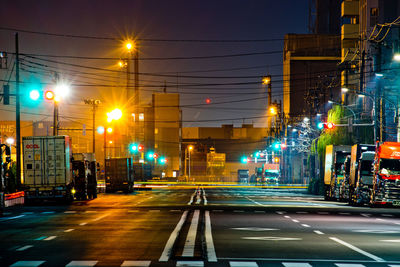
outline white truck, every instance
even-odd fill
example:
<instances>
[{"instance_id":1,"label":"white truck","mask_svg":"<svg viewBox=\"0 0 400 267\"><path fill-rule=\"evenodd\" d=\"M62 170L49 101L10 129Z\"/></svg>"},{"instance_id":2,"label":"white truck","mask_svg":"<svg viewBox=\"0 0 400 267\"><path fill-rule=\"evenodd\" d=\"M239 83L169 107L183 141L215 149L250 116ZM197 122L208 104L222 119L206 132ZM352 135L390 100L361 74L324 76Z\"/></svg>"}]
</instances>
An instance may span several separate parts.
<instances>
[{"instance_id":1,"label":"white truck","mask_svg":"<svg viewBox=\"0 0 400 267\"><path fill-rule=\"evenodd\" d=\"M23 182L25 194L25 202L27 203L38 200L61 200L68 202L73 200L74 186L74 181L72 176L71 161L71 145L69 136L37 136L32 137L22 137L23 151Z\"/></svg>"}]
</instances>

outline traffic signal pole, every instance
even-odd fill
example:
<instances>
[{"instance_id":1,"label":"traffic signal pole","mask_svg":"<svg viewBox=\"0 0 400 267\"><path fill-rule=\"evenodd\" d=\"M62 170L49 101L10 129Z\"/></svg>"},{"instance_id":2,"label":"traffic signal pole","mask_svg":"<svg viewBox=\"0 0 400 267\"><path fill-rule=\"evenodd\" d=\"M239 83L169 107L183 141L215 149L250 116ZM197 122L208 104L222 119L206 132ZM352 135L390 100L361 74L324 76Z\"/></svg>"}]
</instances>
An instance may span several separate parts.
<instances>
[{"instance_id":1,"label":"traffic signal pole","mask_svg":"<svg viewBox=\"0 0 400 267\"><path fill-rule=\"evenodd\" d=\"M15 54L16 74L16 179L17 187L19 190L21 183L21 136L20 115L20 86L19 65L19 44L18 33L15 33L15 50L16 56Z\"/></svg>"}]
</instances>

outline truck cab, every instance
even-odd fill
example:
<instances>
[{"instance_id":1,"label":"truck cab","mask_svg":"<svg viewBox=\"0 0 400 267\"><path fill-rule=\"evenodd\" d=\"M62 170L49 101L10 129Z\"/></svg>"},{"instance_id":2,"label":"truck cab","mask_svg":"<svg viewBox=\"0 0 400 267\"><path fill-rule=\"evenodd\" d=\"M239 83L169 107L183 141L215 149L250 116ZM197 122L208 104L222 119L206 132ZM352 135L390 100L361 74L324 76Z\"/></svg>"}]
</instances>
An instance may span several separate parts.
<instances>
[{"instance_id":1,"label":"truck cab","mask_svg":"<svg viewBox=\"0 0 400 267\"><path fill-rule=\"evenodd\" d=\"M339 195L339 200L342 201L347 201L349 198L349 181L350 171L351 159L351 155L347 155L343 165L342 166L342 170L344 178L340 186Z\"/></svg>"},{"instance_id":2,"label":"truck cab","mask_svg":"<svg viewBox=\"0 0 400 267\"><path fill-rule=\"evenodd\" d=\"M371 196L371 192L373 184L373 163L375 155L375 152L368 151L362 153L360 158L358 162L358 180L354 192L355 197L353 202L357 205L368 204L370 200Z\"/></svg>"},{"instance_id":3,"label":"truck cab","mask_svg":"<svg viewBox=\"0 0 400 267\"><path fill-rule=\"evenodd\" d=\"M379 144L376 152L374 161L373 184L371 199L370 203L372 206L379 205L384 205L389 204L395 206L400 206L400 143L396 142L385 142Z\"/></svg>"}]
</instances>

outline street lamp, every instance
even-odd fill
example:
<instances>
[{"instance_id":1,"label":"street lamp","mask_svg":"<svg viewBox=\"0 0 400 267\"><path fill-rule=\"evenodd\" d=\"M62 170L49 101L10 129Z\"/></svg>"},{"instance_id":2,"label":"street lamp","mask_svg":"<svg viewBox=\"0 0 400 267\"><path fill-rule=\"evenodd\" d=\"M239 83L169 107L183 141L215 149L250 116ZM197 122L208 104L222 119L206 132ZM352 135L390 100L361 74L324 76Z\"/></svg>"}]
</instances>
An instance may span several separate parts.
<instances>
[{"instance_id":1,"label":"street lamp","mask_svg":"<svg viewBox=\"0 0 400 267\"><path fill-rule=\"evenodd\" d=\"M185 151L185 177L186 175L186 168L187 170L186 164L187 154L186 156L187 152L189 154L188 159L189 159L188 176L188 181L190 180L191 172L190 166L191 160L190 162L191 158L191 152L194 148L194 146L193 145L189 145L189 147L188 145Z\"/></svg>"}]
</instances>

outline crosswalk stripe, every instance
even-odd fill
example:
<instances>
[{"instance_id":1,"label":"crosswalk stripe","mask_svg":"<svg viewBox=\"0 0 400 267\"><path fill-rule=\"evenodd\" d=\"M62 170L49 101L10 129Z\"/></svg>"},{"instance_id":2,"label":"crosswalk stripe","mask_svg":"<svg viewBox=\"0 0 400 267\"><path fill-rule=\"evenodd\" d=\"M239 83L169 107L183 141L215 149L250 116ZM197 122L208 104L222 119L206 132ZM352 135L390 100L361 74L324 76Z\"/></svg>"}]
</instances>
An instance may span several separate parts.
<instances>
[{"instance_id":1,"label":"crosswalk stripe","mask_svg":"<svg viewBox=\"0 0 400 267\"><path fill-rule=\"evenodd\" d=\"M178 261L176 265L178 267L202 267L204 266L204 262L202 261Z\"/></svg>"},{"instance_id":2,"label":"crosswalk stripe","mask_svg":"<svg viewBox=\"0 0 400 267\"><path fill-rule=\"evenodd\" d=\"M65 266L68 267L88 267L96 265L99 262L97 261L71 261L70 263Z\"/></svg>"},{"instance_id":3,"label":"crosswalk stripe","mask_svg":"<svg viewBox=\"0 0 400 267\"><path fill-rule=\"evenodd\" d=\"M282 264L286 267L311 267L313 266L308 263L294 262L282 262Z\"/></svg>"},{"instance_id":4,"label":"crosswalk stripe","mask_svg":"<svg viewBox=\"0 0 400 267\"><path fill-rule=\"evenodd\" d=\"M231 267L258 267L258 264L255 262L246 262L234 261L230 261L229 263Z\"/></svg>"},{"instance_id":5,"label":"crosswalk stripe","mask_svg":"<svg viewBox=\"0 0 400 267\"><path fill-rule=\"evenodd\" d=\"M18 261L13 264L9 266L11 267L35 267L39 266L45 262L46 261Z\"/></svg>"},{"instance_id":6,"label":"crosswalk stripe","mask_svg":"<svg viewBox=\"0 0 400 267\"><path fill-rule=\"evenodd\" d=\"M121 266L122 267L146 267L150 266L151 261L124 261Z\"/></svg>"},{"instance_id":7,"label":"crosswalk stripe","mask_svg":"<svg viewBox=\"0 0 400 267\"><path fill-rule=\"evenodd\" d=\"M15 250L18 251L23 251L33 247L33 245L28 245L21 247Z\"/></svg>"},{"instance_id":8,"label":"crosswalk stripe","mask_svg":"<svg viewBox=\"0 0 400 267\"><path fill-rule=\"evenodd\" d=\"M365 265L361 264L348 264L336 263L334 264L338 267L365 267Z\"/></svg>"}]
</instances>

